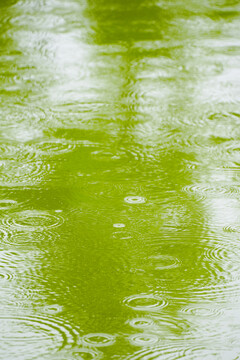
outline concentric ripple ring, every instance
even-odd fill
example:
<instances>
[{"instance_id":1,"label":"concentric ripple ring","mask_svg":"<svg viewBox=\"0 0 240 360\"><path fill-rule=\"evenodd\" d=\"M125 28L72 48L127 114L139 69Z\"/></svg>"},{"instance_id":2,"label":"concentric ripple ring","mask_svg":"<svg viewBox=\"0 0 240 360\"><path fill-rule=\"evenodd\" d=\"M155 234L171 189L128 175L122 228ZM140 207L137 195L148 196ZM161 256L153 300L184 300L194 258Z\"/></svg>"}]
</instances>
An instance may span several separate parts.
<instances>
[{"instance_id":1,"label":"concentric ripple ring","mask_svg":"<svg viewBox=\"0 0 240 360\"><path fill-rule=\"evenodd\" d=\"M143 311L158 311L158 310L167 306L167 302L163 299L155 295L143 294L138 294L140 295L136 295L130 296L124 299L124 304L134 310Z\"/></svg>"},{"instance_id":2,"label":"concentric ripple ring","mask_svg":"<svg viewBox=\"0 0 240 360\"><path fill-rule=\"evenodd\" d=\"M47 229L55 227L60 226L64 221L62 217L58 215L54 215L46 211L30 210L19 212L13 214L4 220L5 224L12 229L20 229L28 231L33 231Z\"/></svg>"}]
</instances>

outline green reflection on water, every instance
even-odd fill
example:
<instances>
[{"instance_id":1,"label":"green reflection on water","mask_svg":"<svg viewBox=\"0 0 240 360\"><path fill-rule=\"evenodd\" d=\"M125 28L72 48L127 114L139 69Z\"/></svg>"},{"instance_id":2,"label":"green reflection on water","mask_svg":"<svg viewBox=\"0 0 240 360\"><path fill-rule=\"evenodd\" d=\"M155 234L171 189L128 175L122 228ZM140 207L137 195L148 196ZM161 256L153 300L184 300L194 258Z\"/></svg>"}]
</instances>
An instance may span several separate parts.
<instances>
[{"instance_id":1,"label":"green reflection on water","mask_svg":"<svg viewBox=\"0 0 240 360\"><path fill-rule=\"evenodd\" d=\"M200 2L112 1L27 1L1 2L0 63L1 102L0 113L0 181L1 251L0 270L1 292L0 311L1 359L172 359L177 358L200 359L236 359L239 355L239 230L239 65L239 2L209 1Z\"/></svg>"}]
</instances>

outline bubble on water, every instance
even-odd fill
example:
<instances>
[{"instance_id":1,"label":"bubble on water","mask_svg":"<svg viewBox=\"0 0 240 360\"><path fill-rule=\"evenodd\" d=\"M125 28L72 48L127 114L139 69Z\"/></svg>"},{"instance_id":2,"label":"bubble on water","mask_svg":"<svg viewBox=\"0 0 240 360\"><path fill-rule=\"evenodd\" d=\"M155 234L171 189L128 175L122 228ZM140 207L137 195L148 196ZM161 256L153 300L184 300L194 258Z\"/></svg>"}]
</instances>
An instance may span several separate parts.
<instances>
[{"instance_id":1,"label":"bubble on water","mask_svg":"<svg viewBox=\"0 0 240 360\"><path fill-rule=\"evenodd\" d=\"M157 343L159 340L158 336L153 334L148 334L145 333L141 334L134 334L129 336L129 340L132 345L146 347L151 346Z\"/></svg>"},{"instance_id":2,"label":"bubble on water","mask_svg":"<svg viewBox=\"0 0 240 360\"><path fill-rule=\"evenodd\" d=\"M167 306L167 302L163 299L155 295L147 294L138 294L140 295L136 295L130 296L124 299L124 304L134 310L143 311L157 311L162 308Z\"/></svg>"},{"instance_id":3,"label":"bubble on water","mask_svg":"<svg viewBox=\"0 0 240 360\"><path fill-rule=\"evenodd\" d=\"M82 340L83 340L83 344L88 345L86 346L101 347L110 346L114 344L116 339L114 335L107 334L103 333L94 333L86 335L85 335Z\"/></svg>"},{"instance_id":4,"label":"bubble on water","mask_svg":"<svg viewBox=\"0 0 240 360\"><path fill-rule=\"evenodd\" d=\"M127 196L129 197L125 197L124 200L126 203L131 204L142 204L146 202L146 198L139 196Z\"/></svg>"},{"instance_id":5,"label":"bubble on water","mask_svg":"<svg viewBox=\"0 0 240 360\"><path fill-rule=\"evenodd\" d=\"M63 218L58 215L54 215L46 211L34 210L28 210L12 214L4 220L4 223L12 229L18 229L28 231L33 231L46 229L55 227L59 226L64 222Z\"/></svg>"}]
</instances>

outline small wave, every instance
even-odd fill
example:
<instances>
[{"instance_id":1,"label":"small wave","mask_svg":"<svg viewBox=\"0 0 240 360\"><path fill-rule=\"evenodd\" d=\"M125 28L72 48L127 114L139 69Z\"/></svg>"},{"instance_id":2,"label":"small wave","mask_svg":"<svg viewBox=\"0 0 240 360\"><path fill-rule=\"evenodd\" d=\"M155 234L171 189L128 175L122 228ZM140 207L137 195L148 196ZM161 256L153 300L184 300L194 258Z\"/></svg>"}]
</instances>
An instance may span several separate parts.
<instances>
[{"instance_id":1,"label":"small wave","mask_svg":"<svg viewBox=\"0 0 240 360\"><path fill-rule=\"evenodd\" d=\"M227 225L229 226L226 226L222 229L226 232L231 233L240 233L240 224L239 226L237 225Z\"/></svg>"},{"instance_id":2,"label":"small wave","mask_svg":"<svg viewBox=\"0 0 240 360\"><path fill-rule=\"evenodd\" d=\"M24 261L24 257L25 256L20 253L13 251L8 251L2 250L0 253L0 278L3 279L8 280L12 279L21 271L19 267L19 265Z\"/></svg>"},{"instance_id":3,"label":"small wave","mask_svg":"<svg viewBox=\"0 0 240 360\"><path fill-rule=\"evenodd\" d=\"M208 303L204 304L190 304L182 308L181 311L182 312L188 315L193 316L201 317L205 318L210 318L217 317L221 316L224 312L222 308L216 306Z\"/></svg>"},{"instance_id":4,"label":"small wave","mask_svg":"<svg viewBox=\"0 0 240 360\"><path fill-rule=\"evenodd\" d=\"M157 335L159 339L164 340L174 340L178 339L180 335L184 334L185 337L189 328L189 322L181 317L177 316L173 316L165 313L151 313L151 317L141 317L132 319L127 322L132 328L137 329L144 332L144 333Z\"/></svg>"},{"instance_id":5,"label":"small wave","mask_svg":"<svg viewBox=\"0 0 240 360\"><path fill-rule=\"evenodd\" d=\"M58 238L58 234L47 231L41 232L43 231L27 231L15 230L17 229L11 227L11 229L9 229L9 234L6 232L3 233L2 241L1 239L2 244L8 245L15 248L23 248L27 247L27 249L32 248L36 248L36 246L42 247L42 245L46 246L49 244L53 244L56 240ZM0 230L0 236L1 234L1 228Z\"/></svg>"},{"instance_id":6,"label":"small wave","mask_svg":"<svg viewBox=\"0 0 240 360\"><path fill-rule=\"evenodd\" d=\"M164 345L160 347L152 347L151 349L140 351L131 356L128 357L127 360L176 360L180 359L193 360L212 359L210 360L221 359L229 359L233 360L238 359L238 351L234 350L228 350L221 346L214 347L214 346L205 347L200 345L197 347L185 346L182 344L177 344L170 346Z\"/></svg>"},{"instance_id":7,"label":"small wave","mask_svg":"<svg viewBox=\"0 0 240 360\"><path fill-rule=\"evenodd\" d=\"M15 161L0 161L0 186L12 187L16 187L26 185L33 186L42 182L45 178L47 176L51 173L51 169L50 164L40 161L20 163Z\"/></svg>"},{"instance_id":8,"label":"small wave","mask_svg":"<svg viewBox=\"0 0 240 360\"><path fill-rule=\"evenodd\" d=\"M21 359L35 359L60 350L68 346L72 346L77 343L78 332L67 323L49 317L31 316L0 316L1 326L0 330L1 338L1 352L8 354L8 358ZM12 345L14 341L14 348Z\"/></svg>"},{"instance_id":9,"label":"small wave","mask_svg":"<svg viewBox=\"0 0 240 360\"><path fill-rule=\"evenodd\" d=\"M66 154L71 152L75 149L76 145L74 143L64 140L47 140L37 143L35 143L32 147L32 151L35 152L36 156L58 156Z\"/></svg>"},{"instance_id":10,"label":"small wave","mask_svg":"<svg viewBox=\"0 0 240 360\"><path fill-rule=\"evenodd\" d=\"M210 196L211 197L217 197L220 195L226 195L233 196L240 195L239 190L237 186L233 186L229 187L229 185L224 186L224 185L220 186L216 185L204 184L196 184L194 185L190 185L183 187L183 191L191 195L196 195L199 199L203 200Z\"/></svg>"},{"instance_id":11,"label":"small wave","mask_svg":"<svg viewBox=\"0 0 240 360\"><path fill-rule=\"evenodd\" d=\"M19 161L31 161L32 157L31 149L30 149L28 145L23 144L19 144L19 142L15 141L4 141L0 142L0 155L1 161L12 160L12 161L16 161L16 159L19 159Z\"/></svg>"},{"instance_id":12,"label":"small wave","mask_svg":"<svg viewBox=\"0 0 240 360\"><path fill-rule=\"evenodd\" d=\"M51 358L46 359L53 360L99 360L103 358L103 353L98 350L90 348L84 347L78 347L71 349L67 350L63 350L59 351L56 355L52 355Z\"/></svg>"},{"instance_id":13,"label":"small wave","mask_svg":"<svg viewBox=\"0 0 240 360\"><path fill-rule=\"evenodd\" d=\"M0 242L3 243L7 241L9 235L7 231L5 229L1 228L0 229Z\"/></svg>"},{"instance_id":14,"label":"small wave","mask_svg":"<svg viewBox=\"0 0 240 360\"><path fill-rule=\"evenodd\" d=\"M6 104L6 107L2 107L0 111L1 119L1 128L6 127L9 131L9 127L15 129L17 123L18 125L23 124L25 128L29 127L33 127L33 124L36 124L46 119L46 115L47 116L45 111L39 107L35 106L31 106L19 105L15 104L11 106L8 105L10 104Z\"/></svg>"},{"instance_id":15,"label":"small wave","mask_svg":"<svg viewBox=\"0 0 240 360\"><path fill-rule=\"evenodd\" d=\"M18 204L18 202L14 200L8 199L1 199L0 202L0 210L6 210L11 209L17 206Z\"/></svg>"}]
</instances>

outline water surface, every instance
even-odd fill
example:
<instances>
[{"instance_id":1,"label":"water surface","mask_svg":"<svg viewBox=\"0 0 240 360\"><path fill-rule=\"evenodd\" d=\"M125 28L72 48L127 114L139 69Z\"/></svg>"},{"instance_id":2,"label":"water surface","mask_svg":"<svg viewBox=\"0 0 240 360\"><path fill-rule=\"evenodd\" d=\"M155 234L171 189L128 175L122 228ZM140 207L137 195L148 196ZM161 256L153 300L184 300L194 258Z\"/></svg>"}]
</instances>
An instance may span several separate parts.
<instances>
[{"instance_id":1,"label":"water surface","mask_svg":"<svg viewBox=\"0 0 240 360\"><path fill-rule=\"evenodd\" d=\"M199 1L95 0L80 1L76 0L13 0L0 3L0 245L0 360L14 360L119 359L126 360L221 359L240 360L240 242L240 111L240 7L238 1L210 0Z\"/></svg>"}]
</instances>

